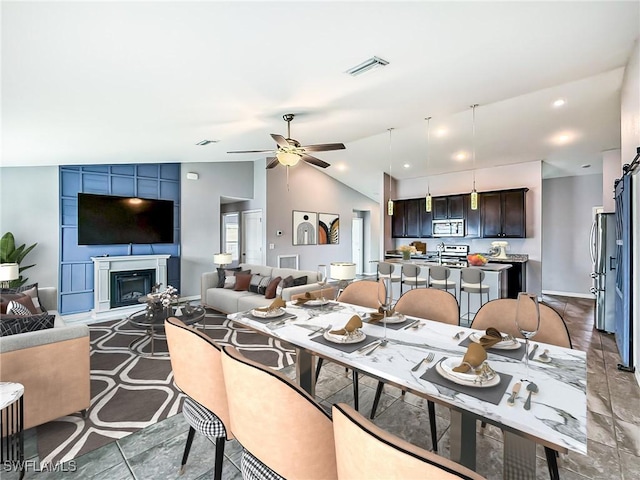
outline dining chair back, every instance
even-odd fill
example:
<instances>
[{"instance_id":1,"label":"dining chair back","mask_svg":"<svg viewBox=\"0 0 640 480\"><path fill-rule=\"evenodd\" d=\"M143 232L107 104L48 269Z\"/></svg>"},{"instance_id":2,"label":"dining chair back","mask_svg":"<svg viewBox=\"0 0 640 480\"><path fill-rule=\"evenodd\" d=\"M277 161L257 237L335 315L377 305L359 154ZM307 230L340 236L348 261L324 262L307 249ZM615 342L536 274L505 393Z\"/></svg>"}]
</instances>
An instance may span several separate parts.
<instances>
[{"instance_id":1,"label":"dining chair back","mask_svg":"<svg viewBox=\"0 0 640 480\"><path fill-rule=\"evenodd\" d=\"M480 475L450 460L411 444L381 429L346 404L341 403L333 405L334 436L335 440L338 477L342 479L364 479L373 478L396 479L413 478L462 479L482 479Z\"/></svg>"},{"instance_id":2,"label":"dining chair back","mask_svg":"<svg viewBox=\"0 0 640 480\"><path fill-rule=\"evenodd\" d=\"M403 264L401 271L401 290L404 285L407 285L412 288L417 288L422 285L426 286L427 280L426 278L420 277L421 270L420 266L413 264Z\"/></svg>"},{"instance_id":3,"label":"dining chair back","mask_svg":"<svg viewBox=\"0 0 640 480\"><path fill-rule=\"evenodd\" d=\"M387 262L379 262L377 271L378 273L378 279L383 278L390 278L394 282L400 282L401 276L397 274L394 274L395 266L394 264Z\"/></svg>"},{"instance_id":4,"label":"dining chair back","mask_svg":"<svg viewBox=\"0 0 640 480\"><path fill-rule=\"evenodd\" d=\"M430 266L429 269L428 287L440 289L449 291L447 290L453 289L455 295L457 298L457 290L456 283L450 278L451 272L450 268L442 266L437 265L435 266Z\"/></svg>"},{"instance_id":5,"label":"dining chair back","mask_svg":"<svg viewBox=\"0 0 640 480\"><path fill-rule=\"evenodd\" d=\"M519 338L523 338L517 328L515 321L517 305L517 299L496 299L484 304L477 313L471 325L471 328L483 330L489 327L494 327L504 333L510 334ZM540 326L537 333L533 338L537 341L567 348L572 348L572 342L566 325L559 313L549 306L543 303L539 303L540 315Z\"/></svg>"},{"instance_id":6,"label":"dining chair back","mask_svg":"<svg viewBox=\"0 0 640 480\"><path fill-rule=\"evenodd\" d=\"M338 298L338 301L375 309L379 307L378 295L379 287L379 282L368 280L359 280L348 285L343 291Z\"/></svg>"},{"instance_id":7,"label":"dining chair back","mask_svg":"<svg viewBox=\"0 0 640 480\"><path fill-rule=\"evenodd\" d=\"M423 288L421 289L413 289L404 293L395 305L395 310L406 315L454 325L459 325L459 307L456 298L450 293L446 291L432 288Z\"/></svg>"},{"instance_id":8,"label":"dining chair back","mask_svg":"<svg viewBox=\"0 0 640 480\"><path fill-rule=\"evenodd\" d=\"M221 350L208 336L174 317L170 317L165 322L165 331L175 384L186 396L183 406L183 414L190 427L181 466L181 472L185 467L196 430L207 437L216 439L216 451L214 471L214 477L219 480L222 475L222 463L224 455L225 440L234 439L230 426L229 411L221 361Z\"/></svg>"},{"instance_id":9,"label":"dining chair back","mask_svg":"<svg viewBox=\"0 0 640 480\"><path fill-rule=\"evenodd\" d=\"M223 347L222 364L229 403L231 428L238 441L243 447L242 467L244 479L246 471L262 471L266 468L284 478L329 479L337 478L332 419L311 396L279 372L246 358L232 347ZM255 461L263 464L256 466Z\"/></svg>"}]
</instances>

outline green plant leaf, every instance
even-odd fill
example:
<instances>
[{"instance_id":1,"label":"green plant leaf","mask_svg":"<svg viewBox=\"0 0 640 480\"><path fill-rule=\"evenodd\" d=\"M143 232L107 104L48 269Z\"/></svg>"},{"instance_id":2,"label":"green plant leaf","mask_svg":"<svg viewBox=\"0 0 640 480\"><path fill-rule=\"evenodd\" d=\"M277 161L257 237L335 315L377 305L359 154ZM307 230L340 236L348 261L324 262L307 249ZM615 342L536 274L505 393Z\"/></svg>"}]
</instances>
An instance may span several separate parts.
<instances>
[{"instance_id":1,"label":"green plant leaf","mask_svg":"<svg viewBox=\"0 0 640 480\"><path fill-rule=\"evenodd\" d=\"M10 232L6 232L0 240L0 263L12 263L8 258L15 249L15 240L13 234Z\"/></svg>"}]
</instances>

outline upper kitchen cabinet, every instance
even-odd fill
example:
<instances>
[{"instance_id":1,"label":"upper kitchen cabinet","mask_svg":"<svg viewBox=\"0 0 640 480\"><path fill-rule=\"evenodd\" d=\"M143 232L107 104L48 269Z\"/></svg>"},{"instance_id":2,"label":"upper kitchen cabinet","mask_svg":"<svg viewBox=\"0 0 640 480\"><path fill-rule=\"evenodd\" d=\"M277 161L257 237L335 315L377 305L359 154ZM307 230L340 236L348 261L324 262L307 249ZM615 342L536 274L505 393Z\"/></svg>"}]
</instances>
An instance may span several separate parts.
<instances>
[{"instance_id":1,"label":"upper kitchen cabinet","mask_svg":"<svg viewBox=\"0 0 640 480\"><path fill-rule=\"evenodd\" d=\"M428 238L432 237L432 231L433 209L433 202L432 205L432 211L428 212L426 210L426 201L424 198L421 206L421 210L420 214L421 216L420 237L424 238Z\"/></svg>"},{"instance_id":2,"label":"upper kitchen cabinet","mask_svg":"<svg viewBox=\"0 0 640 480\"><path fill-rule=\"evenodd\" d=\"M527 188L492 192L484 192L480 194L481 236L485 238L526 238L526 208L525 195L528 190Z\"/></svg>"},{"instance_id":3,"label":"upper kitchen cabinet","mask_svg":"<svg viewBox=\"0 0 640 480\"><path fill-rule=\"evenodd\" d=\"M481 233L480 208L473 210L471 208L471 194L466 194L463 198L463 206L465 215L464 216L466 225L465 226L465 237L472 238L476 238L480 237Z\"/></svg>"},{"instance_id":4,"label":"upper kitchen cabinet","mask_svg":"<svg viewBox=\"0 0 640 480\"><path fill-rule=\"evenodd\" d=\"M407 200L406 199L404 208L405 222L405 237L411 237L413 238L421 236L421 213L424 209L424 199L420 198Z\"/></svg>"},{"instance_id":5,"label":"upper kitchen cabinet","mask_svg":"<svg viewBox=\"0 0 640 480\"><path fill-rule=\"evenodd\" d=\"M433 212L433 220L462 219L464 218L464 195L450 195L452 196L440 197L434 197L432 202Z\"/></svg>"},{"instance_id":6,"label":"upper kitchen cabinet","mask_svg":"<svg viewBox=\"0 0 640 480\"><path fill-rule=\"evenodd\" d=\"M394 203L394 212L392 220L392 237L397 238L405 237L405 208L407 201L405 200L395 200Z\"/></svg>"}]
</instances>

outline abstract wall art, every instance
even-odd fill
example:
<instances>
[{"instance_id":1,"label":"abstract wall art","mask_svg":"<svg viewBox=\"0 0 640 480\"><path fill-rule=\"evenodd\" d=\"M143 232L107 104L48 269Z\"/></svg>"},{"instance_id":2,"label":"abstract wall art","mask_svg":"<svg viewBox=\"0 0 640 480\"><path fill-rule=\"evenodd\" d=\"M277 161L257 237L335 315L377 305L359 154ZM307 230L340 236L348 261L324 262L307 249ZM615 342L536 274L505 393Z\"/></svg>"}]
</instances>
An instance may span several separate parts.
<instances>
[{"instance_id":1,"label":"abstract wall art","mask_svg":"<svg viewBox=\"0 0 640 480\"><path fill-rule=\"evenodd\" d=\"M322 213L318 213L318 244L339 244L339 214Z\"/></svg>"},{"instance_id":2,"label":"abstract wall art","mask_svg":"<svg viewBox=\"0 0 640 480\"><path fill-rule=\"evenodd\" d=\"M293 245L317 245L317 234L318 214L314 212L293 211Z\"/></svg>"}]
</instances>

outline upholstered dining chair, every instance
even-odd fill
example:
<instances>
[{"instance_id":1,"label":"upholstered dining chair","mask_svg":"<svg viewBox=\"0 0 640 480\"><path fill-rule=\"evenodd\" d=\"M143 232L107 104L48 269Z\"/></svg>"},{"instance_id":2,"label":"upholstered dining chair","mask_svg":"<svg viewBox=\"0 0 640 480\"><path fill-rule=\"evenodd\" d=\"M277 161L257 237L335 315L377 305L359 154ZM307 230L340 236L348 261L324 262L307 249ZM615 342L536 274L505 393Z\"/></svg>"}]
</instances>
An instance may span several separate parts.
<instances>
[{"instance_id":1,"label":"upholstered dining chair","mask_svg":"<svg viewBox=\"0 0 640 480\"><path fill-rule=\"evenodd\" d=\"M411 444L381 429L346 404L340 403L333 406L333 416L338 478L349 480L379 478L389 479L430 478L442 480L453 479L480 479L484 478L475 472L450 460Z\"/></svg>"},{"instance_id":2,"label":"upholstered dining chair","mask_svg":"<svg viewBox=\"0 0 640 480\"><path fill-rule=\"evenodd\" d=\"M378 300L379 282L368 280L360 280L347 285L340 295L337 300L342 302L369 308L379 308ZM352 380L354 396L354 407L358 411L359 405L358 371L352 369ZM317 382L323 363L323 358L319 357L317 361L315 377Z\"/></svg>"},{"instance_id":3,"label":"upholstered dining chair","mask_svg":"<svg viewBox=\"0 0 640 480\"><path fill-rule=\"evenodd\" d=\"M165 321L165 330L175 385L186 395L183 405L183 415L190 426L186 444L182 459L180 473L184 471L196 430L209 438L215 439L215 451L214 478L218 480L222 479L222 470L225 442L234 438L230 429L229 415L226 391L222 369L220 348L206 335L175 318L171 317Z\"/></svg>"},{"instance_id":4,"label":"upholstered dining chair","mask_svg":"<svg viewBox=\"0 0 640 480\"><path fill-rule=\"evenodd\" d=\"M459 307L456 298L450 293L446 291L432 288L425 288L410 290L402 295L396 304L395 310L406 315L454 325L459 325ZM432 443L434 452L437 452L437 434L436 425L435 404L431 401L427 401ZM377 387L371 412L369 417L373 420L385 384L379 380Z\"/></svg>"},{"instance_id":5,"label":"upholstered dining chair","mask_svg":"<svg viewBox=\"0 0 640 480\"><path fill-rule=\"evenodd\" d=\"M411 288L417 288L420 286L426 286L427 282L427 279L419 276L422 269L417 265L413 264L403 264L401 271L401 296L403 289L404 285L408 285Z\"/></svg>"},{"instance_id":6,"label":"upholstered dining chair","mask_svg":"<svg viewBox=\"0 0 640 480\"><path fill-rule=\"evenodd\" d=\"M281 478L330 480L337 478L333 427L330 415L306 392L279 372L248 359L232 347L223 347L222 363L229 406L231 428L236 438L243 448L241 467L243 479Z\"/></svg>"},{"instance_id":7,"label":"upholstered dining chair","mask_svg":"<svg viewBox=\"0 0 640 480\"><path fill-rule=\"evenodd\" d=\"M471 325L473 329L485 330L489 327L493 327L504 333L510 334L516 337L523 338L516 326L515 322L517 303L517 299L497 299L484 304L477 313ZM537 333L534 338L537 341L566 348L573 348L568 329L561 315L551 307L543 303L539 303L540 315L540 325ZM559 479L557 460L558 452L548 447L544 447L551 480ZM482 422L482 429L486 425Z\"/></svg>"}]
</instances>

